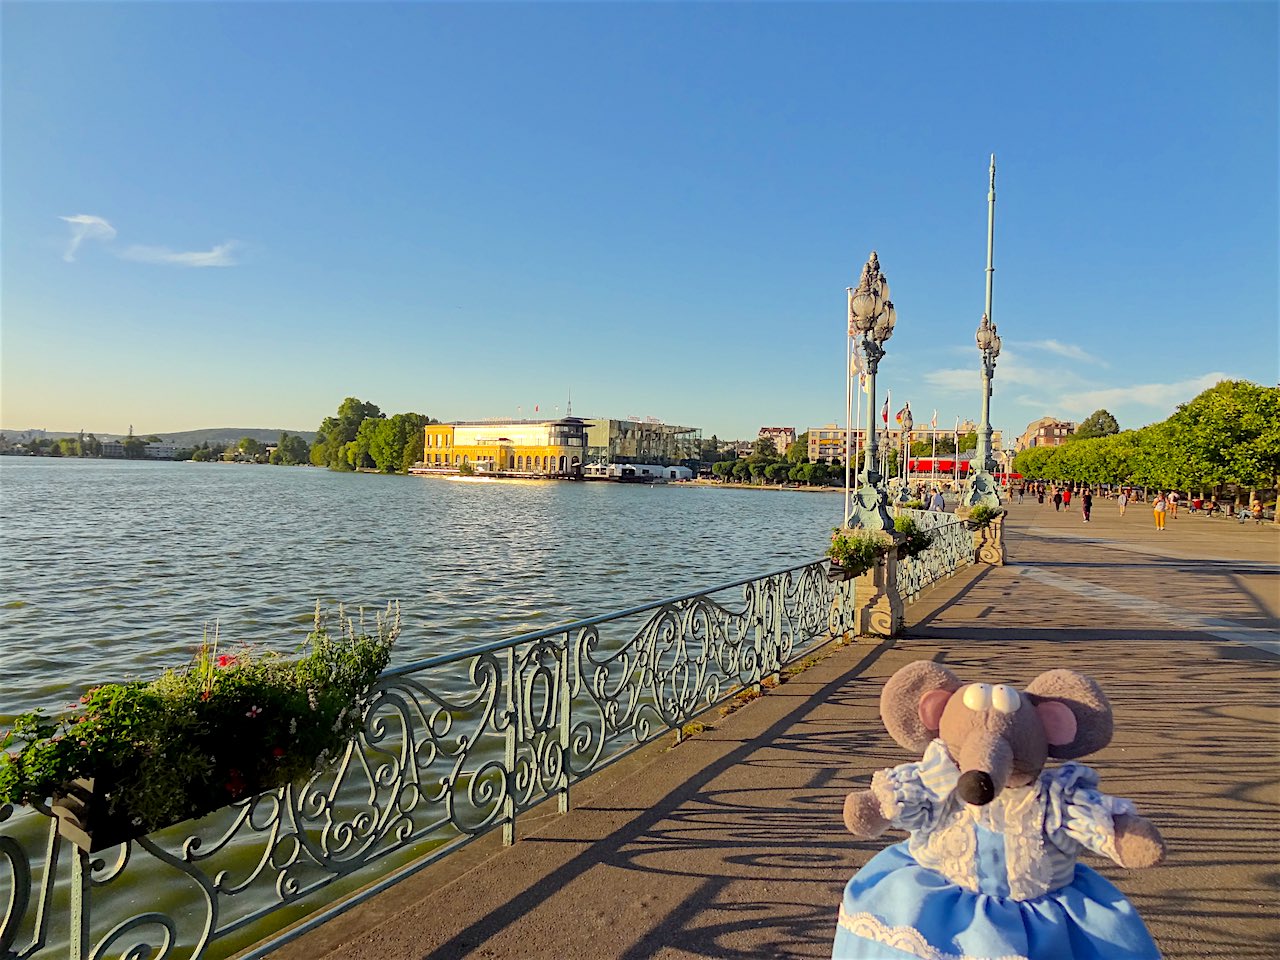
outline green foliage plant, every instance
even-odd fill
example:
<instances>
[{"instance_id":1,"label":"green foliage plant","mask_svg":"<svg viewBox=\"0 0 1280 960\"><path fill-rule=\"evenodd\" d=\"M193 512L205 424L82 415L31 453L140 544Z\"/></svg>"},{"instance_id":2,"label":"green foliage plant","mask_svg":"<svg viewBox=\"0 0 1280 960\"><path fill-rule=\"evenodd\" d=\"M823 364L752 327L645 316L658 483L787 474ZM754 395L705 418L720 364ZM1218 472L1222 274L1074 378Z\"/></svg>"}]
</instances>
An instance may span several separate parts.
<instances>
[{"instance_id":1,"label":"green foliage plant","mask_svg":"<svg viewBox=\"0 0 1280 960\"><path fill-rule=\"evenodd\" d=\"M860 575L871 569L878 560L887 553L893 541L889 536L881 532L847 528L835 528L826 554L834 564L846 572L855 575Z\"/></svg>"},{"instance_id":2,"label":"green foliage plant","mask_svg":"<svg viewBox=\"0 0 1280 960\"><path fill-rule=\"evenodd\" d=\"M932 544L933 535L919 528L914 518L906 515L898 515L894 521L895 531L904 537L899 545L898 556L903 557L914 557L924 552Z\"/></svg>"},{"instance_id":3,"label":"green foliage plant","mask_svg":"<svg viewBox=\"0 0 1280 960\"><path fill-rule=\"evenodd\" d=\"M398 607L389 607L370 633L362 616L354 622L339 607L337 628L333 633L318 603L313 627L296 659L241 646L232 653L219 651L216 627L212 642L206 637L189 666L169 670L153 680L106 683L91 689L55 719L38 709L18 716L7 733L0 735L0 804L41 804L75 778L94 778L96 791L102 783L109 815L124 818L143 834L222 807L248 795L304 779L344 751L361 726L365 694L387 665L400 624Z\"/></svg>"},{"instance_id":4,"label":"green foliage plant","mask_svg":"<svg viewBox=\"0 0 1280 960\"><path fill-rule=\"evenodd\" d=\"M967 519L968 525L974 530L987 528L993 520L1004 514L1004 510L982 504L972 510Z\"/></svg>"}]
</instances>

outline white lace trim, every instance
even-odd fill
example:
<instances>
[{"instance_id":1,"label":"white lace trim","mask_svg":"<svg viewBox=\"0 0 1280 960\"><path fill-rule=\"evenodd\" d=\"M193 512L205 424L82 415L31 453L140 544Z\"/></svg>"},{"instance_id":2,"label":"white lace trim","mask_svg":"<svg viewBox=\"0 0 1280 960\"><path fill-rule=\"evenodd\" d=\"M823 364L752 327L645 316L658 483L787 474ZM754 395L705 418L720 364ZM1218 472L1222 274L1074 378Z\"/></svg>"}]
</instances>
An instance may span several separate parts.
<instances>
[{"instance_id":1,"label":"white lace trim","mask_svg":"<svg viewBox=\"0 0 1280 960\"><path fill-rule=\"evenodd\" d=\"M922 960L1029 960L1025 955L1013 954L996 958L975 956L970 954L954 954L940 950L931 945L920 932L909 926L892 927L873 914L864 912L849 915L842 903L839 913L838 924L855 935L902 951Z\"/></svg>"}]
</instances>

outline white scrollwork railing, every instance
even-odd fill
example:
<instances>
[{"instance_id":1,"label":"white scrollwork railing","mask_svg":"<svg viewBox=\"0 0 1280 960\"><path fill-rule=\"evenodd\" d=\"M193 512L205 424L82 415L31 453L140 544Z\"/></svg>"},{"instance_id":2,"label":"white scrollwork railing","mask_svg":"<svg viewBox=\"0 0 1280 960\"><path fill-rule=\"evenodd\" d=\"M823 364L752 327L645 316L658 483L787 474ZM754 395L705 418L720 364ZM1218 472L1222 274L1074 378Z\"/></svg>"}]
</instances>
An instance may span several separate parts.
<instances>
[{"instance_id":1,"label":"white scrollwork railing","mask_svg":"<svg viewBox=\"0 0 1280 960\"><path fill-rule=\"evenodd\" d=\"M370 691L362 731L337 763L306 782L259 795L213 814L93 855L82 854L59 836L47 810L0 806L0 960L106 960L181 960L224 957L266 941L247 956L257 957L496 827L510 843L519 814L552 797L567 811L570 786L745 688L778 674L783 666L830 637L853 632L853 581L829 583L822 560L769 574L388 670ZM306 919L284 936L275 932Z\"/></svg>"},{"instance_id":2,"label":"white scrollwork railing","mask_svg":"<svg viewBox=\"0 0 1280 960\"><path fill-rule=\"evenodd\" d=\"M918 528L932 535L932 542L925 551L914 557L899 559L897 571L898 590L905 605L917 599L923 591L933 584L952 575L974 562L974 550L973 533L967 522L950 513L899 508L898 515L907 515L914 519Z\"/></svg>"}]
</instances>

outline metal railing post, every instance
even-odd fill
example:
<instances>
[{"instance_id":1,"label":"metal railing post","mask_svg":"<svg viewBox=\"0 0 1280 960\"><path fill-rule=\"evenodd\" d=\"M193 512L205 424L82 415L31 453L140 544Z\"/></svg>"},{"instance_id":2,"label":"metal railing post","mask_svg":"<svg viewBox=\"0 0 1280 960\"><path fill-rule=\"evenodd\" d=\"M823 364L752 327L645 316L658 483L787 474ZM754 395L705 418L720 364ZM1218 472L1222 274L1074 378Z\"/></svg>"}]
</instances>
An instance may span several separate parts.
<instances>
[{"instance_id":1,"label":"metal railing post","mask_svg":"<svg viewBox=\"0 0 1280 960\"><path fill-rule=\"evenodd\" d=\"M559 690L560 703L559 724L559 741L561 752L561 770L558 803L559 813L567 813L570 807L569 786L570 788L571 722L572 690L569 673L569 635L566 631L561 651Z\"/></svg>"},{"instance_id":2,"label":"metal railing post","mask_svg":"<svg viewBox=\"0 0 1280 960\"><path fill-rule=\"evenodd\" d=\"M91 880L90 855L77 847L73 847L71 859L70 912L70 935L69 940L70 960L87 960L89 953L89 939ZM53 869L52 861L48 869Z\"/></svg>"},{"instance_id":3,"label":"metal railing post","mask_svg":"<svg viewBox=\"0 0 1280 960\"><path fill-rule=\"evenodd\" d=\"M519 718L516 709L516 688L515 654L516 648L513 644L507 651L507 670L505 704L506 723L504 761L505 793L503 801L503 822L502 833L503 845L509 846L515 843L516 812L515 795L516 790L515 773Z\"/></svg>"}]
</instances>

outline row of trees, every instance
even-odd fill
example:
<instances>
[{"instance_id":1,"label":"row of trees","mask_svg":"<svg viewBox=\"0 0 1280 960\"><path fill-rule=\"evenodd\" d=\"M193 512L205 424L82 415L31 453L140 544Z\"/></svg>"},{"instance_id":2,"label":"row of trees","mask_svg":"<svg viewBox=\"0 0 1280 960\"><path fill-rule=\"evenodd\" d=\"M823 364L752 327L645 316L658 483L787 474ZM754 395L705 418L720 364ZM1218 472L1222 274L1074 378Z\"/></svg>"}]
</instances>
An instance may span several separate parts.
<instances>
[{"instance_id":1,"label":"row of trees","mask_svg":"<svg viewBox=\"0 0 1280 960\"><path fill-rule=\"evenodd\" d=\"M1120 431L1114 417L1102 409L1086 420L1072 439L1058 447L1034 447L1017 454L1013 468L1028 478L1091 484L1127 484L1182 491L1217 492L1227 485L1253 490L1273 489L1280 481L1280 388L1262 386L1246 381L1223 381L1180 406L1167 420L1135 430Z\"/></svg>"}]
</instances>

